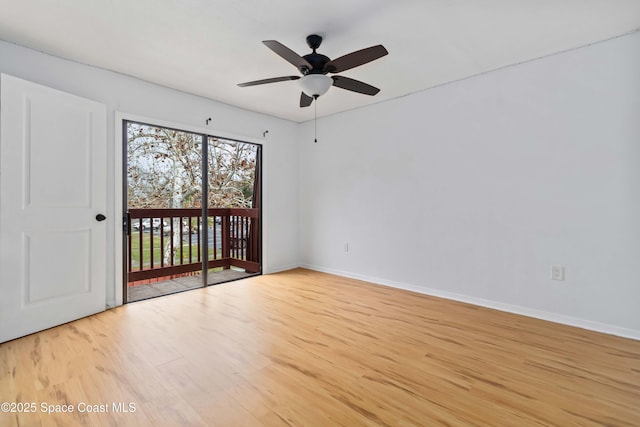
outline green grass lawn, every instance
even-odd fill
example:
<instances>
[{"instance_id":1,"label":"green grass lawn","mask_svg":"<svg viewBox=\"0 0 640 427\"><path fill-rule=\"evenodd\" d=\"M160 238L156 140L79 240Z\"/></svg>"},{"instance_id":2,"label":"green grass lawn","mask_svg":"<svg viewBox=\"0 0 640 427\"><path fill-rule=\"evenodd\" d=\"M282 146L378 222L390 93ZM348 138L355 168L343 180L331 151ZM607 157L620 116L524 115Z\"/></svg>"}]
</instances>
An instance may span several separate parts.
<instances>
[{"instance_id":1,"label":"green grass lawn","mask_svg":"<svg viewBox=\"0 0 640 427\"><path fill-rule=\"evenodd\" d=\"M131 233L131 254L132 270L139 269L140 265L140 232L136 231ZM151 241L150 237L151 233L147 232L142 232L142 266L146 269L151 267L150 258L151 260ZM161 240L159 234L153 233L153 249L154 267L159 267L163 256L164 248L160 247ZM189 260L189 244L182 241L182 260L184 264L194 263L198 262L197 251L197 244L192 245L192 256ZM176 249L174 257L174 265L180 264L180 248L179 245ZM165 246L170 242L170 236L164 235L164 242ZM209 247L209 259L212 259L215 249ZM216 254L218 258L222 255L219 249ZM171 265L166 263L164 265Z\"/></svg>"}]
</instances>

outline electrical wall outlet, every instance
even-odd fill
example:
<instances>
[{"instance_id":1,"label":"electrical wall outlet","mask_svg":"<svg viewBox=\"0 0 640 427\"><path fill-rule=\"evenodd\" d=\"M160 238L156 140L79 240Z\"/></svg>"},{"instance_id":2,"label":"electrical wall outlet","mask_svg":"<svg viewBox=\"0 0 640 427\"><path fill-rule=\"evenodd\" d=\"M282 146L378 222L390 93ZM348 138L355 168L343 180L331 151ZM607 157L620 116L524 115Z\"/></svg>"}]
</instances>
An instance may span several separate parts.
<instances>
[{"instance_id":1,"label":"electrical wall outlet","mask_svg":"<svg viewBox=\"0 0 640 427\"><path fill-rule=\"evenodd\" d=\"M560 265L552 265L551 268L551 279L557 281L564 281L565 279L565 267Z\"/></svg>"}]
</instances>

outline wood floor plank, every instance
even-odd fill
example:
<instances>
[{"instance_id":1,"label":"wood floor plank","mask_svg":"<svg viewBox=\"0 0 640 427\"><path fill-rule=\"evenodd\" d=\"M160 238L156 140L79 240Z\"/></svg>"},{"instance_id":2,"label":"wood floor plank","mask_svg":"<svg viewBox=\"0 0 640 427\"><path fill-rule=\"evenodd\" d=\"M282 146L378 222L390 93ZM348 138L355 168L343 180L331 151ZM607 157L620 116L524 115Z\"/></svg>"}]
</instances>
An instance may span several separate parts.
<instances>
[{"instance_id":1,"label":"wood floor plank","mask_svg":"<svg viewBox=\"0 0 640 427\"><path fill-rule=\"evenodd\" d=\"M75 406L75 413L27 413L0 413L0 426L94 425L99 426L333 426L570 426L640 426L640 342L308 270L298 269L134 303L0 345L0 401ZM76 411L80 405L108 405L109 411L101 413ZM121 412L132 403L134 411Z\"/></svg>"}]
</instances>

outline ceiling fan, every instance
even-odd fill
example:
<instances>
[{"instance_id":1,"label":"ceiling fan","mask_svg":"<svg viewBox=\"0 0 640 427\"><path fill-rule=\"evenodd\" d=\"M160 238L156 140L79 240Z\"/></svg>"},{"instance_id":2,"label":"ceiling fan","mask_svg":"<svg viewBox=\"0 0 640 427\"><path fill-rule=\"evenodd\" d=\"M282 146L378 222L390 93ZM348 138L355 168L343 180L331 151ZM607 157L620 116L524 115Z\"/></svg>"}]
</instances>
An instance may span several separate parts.
<instances>
[{"instance_id":1,"label":"ceiling fan","mask_svg":"<svg viewBox=\"0 0 640 427\"><path fill-rule=\"evenodd\" d=\"M376 94L381 90L364 82L338 75L328 77L327 73L339 73L373 61L388 54L388 52L381 44L353 52L332 60L326 56L316 52L322 42L322 37L313 33L306 38L308 46L312 49L312 53L302 56L275 40L267 40L262 42L274 52L297 68L303 76L286 76L241 83L237 85L243 87L259 85L291 80L299 80L302 88L300 100L300 107L309 107L313 100L326 93L331 86L335 86L347 90L372 96Z\"/></svg>"}]
</instances>

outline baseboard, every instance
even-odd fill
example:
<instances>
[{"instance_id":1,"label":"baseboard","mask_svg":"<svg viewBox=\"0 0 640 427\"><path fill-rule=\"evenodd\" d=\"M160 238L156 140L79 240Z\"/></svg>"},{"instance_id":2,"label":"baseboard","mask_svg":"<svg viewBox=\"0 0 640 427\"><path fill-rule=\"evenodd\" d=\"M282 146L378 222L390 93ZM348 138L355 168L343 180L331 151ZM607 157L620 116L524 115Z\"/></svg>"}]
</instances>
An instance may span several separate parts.
<instances>
[{"instance_id":1,"label":"baseboard","mask_svg":"<svg viewBox=\"0 0 640 427\"><path fill-rule=\"evenodd\" d=\"M291 270L296 268L300 268L302 266L299 264L290 264L288 265L280 266L265 268L263 272L265 274L272 274L284 271Z\"/></svg>"},{"instance_id":2,"label":"baseboard","mask_svg":"<svg viewBox=\"0 0 640 427\"><path fill-rule=\"evenodd\" d=\"M578 318L500 302L478 298L460 294L393 281L346 271L328 268L310 264L302 264L300 267L316 271L328 273L381 285L415 292L423 294L457 301L525 316L589 330L636 340L640 340L640 331L608 324Z\"/></svg>"}]
</instances>

